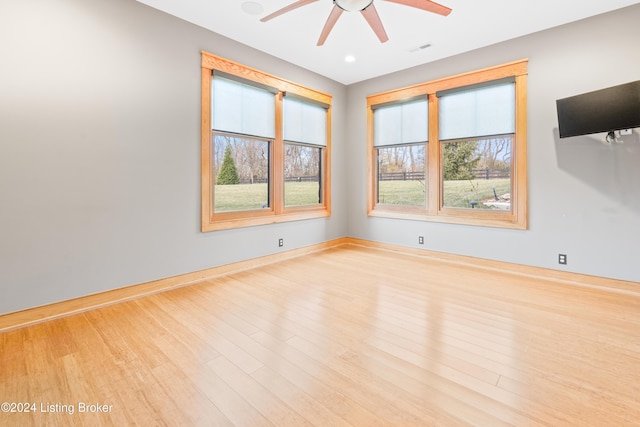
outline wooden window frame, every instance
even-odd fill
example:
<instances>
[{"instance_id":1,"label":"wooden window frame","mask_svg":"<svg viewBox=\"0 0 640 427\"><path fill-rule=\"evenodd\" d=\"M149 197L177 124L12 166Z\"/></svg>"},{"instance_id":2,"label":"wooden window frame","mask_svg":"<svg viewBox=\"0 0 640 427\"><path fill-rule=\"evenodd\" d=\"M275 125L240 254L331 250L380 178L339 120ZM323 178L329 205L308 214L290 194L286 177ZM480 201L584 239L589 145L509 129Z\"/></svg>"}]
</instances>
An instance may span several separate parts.
<instances>
[{"instance_id":1,"label":"wooden window frame","mask_svg":"<svg viewBox=\"0 0 640 427\"><path fill-rule=\"evenodd\" d=\"M201 228L203 232L316 218L331 216L331 95L288 81L264 72L206 52L201 50L202 93L201 98ZM212 160L211 95L213 71L222 72L245 80L277 89L275 96L276 107L275 120L275 137L270 145L271 158L269 199L271 203L268 209L227 212L214 212L214 191L215 179L213 175ZM282 123L282 98L286 92L327 106L327 142L323 148L321 161L323 168L321 177L322 195L322 202L316 205L284 207L284 147Z\"/></svg>"},{"instance_id":2,"label":"wooden window frame","mask_svg":"<svg viewBox=\"0 0 640 427\"><path fill-rule=\"evenodd\" d=\"M372 95L367 97L368 181L368 202L367 211L369 216L495 227L519 229L527 229L527 71L528 59L513 62L402 88ZM439 135L439 101L436 92L502 79L508 77L515 77L515 136L513 145L511 211L507 212L487 211L475 209L447 208L443 207L442 170L442 150ZM428 96L429 106L429 140L427 144L427 192L426 209L376 204L377 171L375 150L373 136L374 123L373 106L393 102L397 102L423 95Z\"/></svg>"}]
</instances>

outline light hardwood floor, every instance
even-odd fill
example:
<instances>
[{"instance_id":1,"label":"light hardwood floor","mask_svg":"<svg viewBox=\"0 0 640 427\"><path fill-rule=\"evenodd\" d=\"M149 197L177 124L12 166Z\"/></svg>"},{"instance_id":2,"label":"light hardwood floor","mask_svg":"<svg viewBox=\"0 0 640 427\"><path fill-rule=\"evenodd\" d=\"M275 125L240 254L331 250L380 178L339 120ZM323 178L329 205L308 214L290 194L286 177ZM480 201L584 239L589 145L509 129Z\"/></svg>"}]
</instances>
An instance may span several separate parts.
<instances>
[{"instance_id":1,"label":"light hardwood floor","mask_svg":"<svg viewBox=\"0 0 640 427\"><path fill-rule=\"evenodd\" d=\"M384 425L403 426L640 426L640 297L573 285L555 280L494 271L392 251L346 245L182 288L0 334L0 401L37 404L35 413L0 413L0 425L23 426L107 425L372 426ZM107 405L105 413L81 413L82 403Z\"/></svg>"}]
</instances>

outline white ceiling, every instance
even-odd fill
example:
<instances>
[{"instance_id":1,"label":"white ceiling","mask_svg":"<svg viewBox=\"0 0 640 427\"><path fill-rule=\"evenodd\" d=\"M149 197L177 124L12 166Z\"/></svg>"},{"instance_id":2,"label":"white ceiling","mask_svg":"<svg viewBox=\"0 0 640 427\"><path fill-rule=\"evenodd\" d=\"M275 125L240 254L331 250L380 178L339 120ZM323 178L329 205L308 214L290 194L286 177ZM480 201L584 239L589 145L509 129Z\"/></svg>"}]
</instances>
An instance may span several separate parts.
<instances>
[{"instance_id":1,"label":"white ceiling","mask_svg":"<svg viewBox=\"0 0 640 427\"><path fill-rule=\"evenodd\" d=\"M343 13L323 46L317 48L316 43L333 5L332 0L320 0L287 13L263 24L259 19L297 0L137 0L143 3L237 41L345 84L349 84L425 63L627 6L640 3L636 0L443 0L438 2L454 10L446 17L383 0L373 0L389 37L389 41L381 44L360 13ZM242 5L248 1L263 9L262 13L253 15L243 11ZM344 58L353 54L355 62L347 63ZM420 51L416 48L431 43L429 48Z\"/></svg>"}]
</instances>

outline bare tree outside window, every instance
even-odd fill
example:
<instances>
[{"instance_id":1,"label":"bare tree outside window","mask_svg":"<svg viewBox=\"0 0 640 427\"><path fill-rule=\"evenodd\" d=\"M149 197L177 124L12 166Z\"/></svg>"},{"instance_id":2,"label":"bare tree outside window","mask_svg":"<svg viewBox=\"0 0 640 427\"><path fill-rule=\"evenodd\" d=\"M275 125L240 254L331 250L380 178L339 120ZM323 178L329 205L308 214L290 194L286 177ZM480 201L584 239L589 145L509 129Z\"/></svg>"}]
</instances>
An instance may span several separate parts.
<instances>
[{"instance_id":1,"label":"bare tree outside window","mask_svg":"<svg viewBox=\"0 0 640 427\"><path fill-rule=\"evenodd\" d=\"M426 144L421 144L381 147L377 148L378 166L378 203L383 204L424 207L426 203Z\"/></svg>"},{"instance_id":2,"label":"bare tree outside window","mask_svg":"<svg viewBox=\"0 0 640 427\"><path fill-rule=\"evenodd\" d=\"M477 209L511 210L511 199L512 177L511 170L513 135L502 135L476 139L469 139L454 141L444 141L442 153L443 173L443 201L445 207Z\"/></svg>"},{"instance_id":3,"label":"bare tree outside window","mask_svg":"<svg viewBox=\"0 0 640 427\"><path fill-rule=\"evenodd\" d=\"M321 163L322 147L298 144L285 143L285 157L284 161L285 183L285 194L284 192L285 204L286 207L318 204L322 202L321 179Z\"/></svg>"},{"instance_id":4,"label":"bare tree outside window","mask_svg":"<svg viewBox=\"0 0 640 427\"><path fill-rule=\"evenodd\" d=\"M223 164L226 151L230 152L240 182L236 185L219 184L214 187L214 211L218 212L257 209L269 207L269 191L268 187L269 175L269 141L261 139L225 134L213 132L213 176L218 176Z\"/></svg>"}]
</instances>

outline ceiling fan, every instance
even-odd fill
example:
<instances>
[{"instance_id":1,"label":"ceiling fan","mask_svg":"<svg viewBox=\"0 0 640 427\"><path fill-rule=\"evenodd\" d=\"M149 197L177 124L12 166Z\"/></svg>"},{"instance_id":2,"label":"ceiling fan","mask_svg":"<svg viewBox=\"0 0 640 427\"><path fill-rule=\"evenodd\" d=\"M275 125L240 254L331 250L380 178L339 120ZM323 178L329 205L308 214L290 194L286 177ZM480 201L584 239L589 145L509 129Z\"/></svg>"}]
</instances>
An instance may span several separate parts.
<instances>
[{"instance_id":1,"label":"ceiling fan","mask_svg":"<svg viewBox=\"0 0 640 427\"><path fill-rule=\"evenodd\" d=\"M318 41L317 46L322 46L339 18L344 11L353 12L360 12L381 42L383 43L387 41L388 37L372 0L333 0L334 6L325 24ZM385 0L391 2L401 4L441 15L446 16L453 10L430 0ZM262 22L266 22L283 14L319 0L299 0L289 5L284 7L261 19Z\"/></svg>"}]
</instances>

